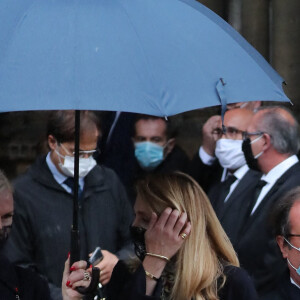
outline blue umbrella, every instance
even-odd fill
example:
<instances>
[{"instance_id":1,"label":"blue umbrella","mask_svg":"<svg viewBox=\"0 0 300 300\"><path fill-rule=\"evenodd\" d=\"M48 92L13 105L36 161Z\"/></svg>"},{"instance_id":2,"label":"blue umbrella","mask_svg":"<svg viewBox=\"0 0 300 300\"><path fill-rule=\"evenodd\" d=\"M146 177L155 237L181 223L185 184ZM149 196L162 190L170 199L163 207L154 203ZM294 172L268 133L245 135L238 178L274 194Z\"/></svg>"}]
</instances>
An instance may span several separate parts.
<instances>
[{"instance_id":1,"label":"blue umbrella","mask_svg":"<svg viewBox=\"0 0 300 300\"><path fill-rule=\"evenodd\" d=\"M282 79L253 47L249 45L232 27L215 14L195 0L0 0L0 111L13 111L67 109L112 110L143 113L161 116L167 116L194 109L222 104L223 109L227 103L258 100L265 101L289 101L282 89ZM77 200L77 185L74 187L74 220L71 257L73 261L78 259ZM78 159L79 137L75 138L75 182L78 183ZM80 125L77 110L77 132Z\"/></svg>"},{"instance_id":2,"label":"blue umbrella","mask_svg":"<svg viewBox=\"0 0 300 300\"><path fill-rule=\"evenodd\" d=\"M115 110L145 113L161 116L167 116L198 108L219 105L220 101L230 103L255 100L289 101L282 89L282 79L259 54L229 25L218 16L195 0L25 0L0 0L0 111L12 111L66 109Z\"/></svg>"}]
</instances>

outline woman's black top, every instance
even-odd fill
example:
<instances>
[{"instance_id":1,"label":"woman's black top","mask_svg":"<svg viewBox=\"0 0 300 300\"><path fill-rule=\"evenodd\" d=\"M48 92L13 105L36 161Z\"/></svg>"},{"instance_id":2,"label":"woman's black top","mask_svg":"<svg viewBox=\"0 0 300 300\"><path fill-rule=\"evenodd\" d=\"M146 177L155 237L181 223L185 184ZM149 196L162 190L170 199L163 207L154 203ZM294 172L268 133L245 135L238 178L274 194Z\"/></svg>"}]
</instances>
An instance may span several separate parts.
<instances>
[{"instance_id":1,"label":"woman's black top","mask_svg":"<svg viewBox=\"0 0 300 300\"><path fill-rule=\"evenodd\" d=\"M4 256L0 255L0 300L13 300L17 299L26 300L50 300L50 293L47 282L41 278L38 274L34 272L29 269L22 268L14 265L9 262Z\"/></svg>"},{"instance_id":2,"label":"woman's black top","mask_svg":"<svg viewBox=\"0 0 300 300\"><path fill-rule=\"evenodd\" d=\"M108 295L107 300L159 300L162 292L162 282L159 280L152 296L145 296L146 286L146 279L144 270L142 265L138 268L136 272L132 274L128 271L127 266L120 260L114 269L111 280L108 286ZM220 290L219 295L220 300L258 300L257 295L253 284L249 276L243 269L232 266L228 266L223 270L227 278L224 287Z\"/></svg>"}]
</instances>

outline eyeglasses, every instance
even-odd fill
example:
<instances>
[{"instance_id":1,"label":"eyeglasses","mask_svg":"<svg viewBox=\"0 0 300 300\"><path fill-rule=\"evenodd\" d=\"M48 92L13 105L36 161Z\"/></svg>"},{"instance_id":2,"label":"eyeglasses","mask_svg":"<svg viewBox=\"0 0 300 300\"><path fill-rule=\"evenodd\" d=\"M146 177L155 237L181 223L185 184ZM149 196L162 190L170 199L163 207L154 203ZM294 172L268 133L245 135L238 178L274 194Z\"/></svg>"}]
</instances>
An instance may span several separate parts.
<instances>
[{"instance_id":1,"label":"eyeglasses","mask_svg":"<svg viewBox=\"0 0 300 300\"><path fill-rule=\"evenodd\" d=\"M300 234L287 234L286 237L300 237Z\"/></svg>"},{"instance_id":2,"label":"eyeglasses","mask_svg":"<svg viewBox=\"0 0 300 300\"><path fill-rule=\"evenodd\" d=\"M221 128L215 128L212 132L213 135L216 136L217 139L220 139L224 134L227 139L238 139L242 137L245 132L245 131L240 130L234 127L228 127L224 126Z\"/></svg>"},{"instance_id":3,"label":"eyeglasses","mask_svg":"<svg viewBox=\"0 0 300 300\"><path fill-rule=\"evenodd\" d=\"M98 148L91 150L80 150L79 153L79 158L84 158L94 156L94 157L100 154L100 149ZM75 156L75 152L72 152L67 149L62 143L59 143L60 146L70 155Z\"/></svg>"},{"instance_id":4,"label":"eyeglasses","mask_svg":"<svg viewBox=\"0 0 300 300\"><path fill-rule=\"evenodd\" d=\"M244 131L242 136L244 140L245 139L250 138L250 136L259 136L265 134L266 132L259 131L255 132L250 132Z\"/></svg>"}]
</instances>

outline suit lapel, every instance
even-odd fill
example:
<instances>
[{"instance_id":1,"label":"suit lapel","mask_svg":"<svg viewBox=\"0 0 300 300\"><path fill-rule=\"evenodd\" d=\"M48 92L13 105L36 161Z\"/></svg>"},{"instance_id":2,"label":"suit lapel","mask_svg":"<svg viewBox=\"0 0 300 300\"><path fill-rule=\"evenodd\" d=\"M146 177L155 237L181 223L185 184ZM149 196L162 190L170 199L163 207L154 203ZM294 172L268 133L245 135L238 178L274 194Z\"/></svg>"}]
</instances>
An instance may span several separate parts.
<instances>
[{"instance_id":1,"label":"suit lapel","mask_svg":"<svg viewBox=\"0 0 300 300\"><path fill-rule=\"evenodd\" d=\"M270 190L265 196L257 208L251 216L249 216L244 225L241 229L241 234L243 235L249 228L253 224L254 224L256 219L261 215L262 215L265 210L264 208L265 208L267 204L272 203L277 199L278 195L278 191L281 187L298 167L298 163L294 165L289 169L278 179Z\"/></svg>"},{"instance_id":2,"label":"suit lapel","mask_svg":"<svg viewBox=\"0 0 300 300\"><path fill-rule=\"evenodd\" d=\"M222 213L220 216L220 220L221 220L223 216L227 214L227 213L231 208L237 201L240 202L240 201L245 202L243 201L248 199L245 196L245 191L250 187L256 185L256 184L259 179L261 175L261 174L249 170L243 177L230 196L226 202ZM246 205L246 203L242 203L244 204L240 206L243 207Z\"/></svg>"}]
</instances>

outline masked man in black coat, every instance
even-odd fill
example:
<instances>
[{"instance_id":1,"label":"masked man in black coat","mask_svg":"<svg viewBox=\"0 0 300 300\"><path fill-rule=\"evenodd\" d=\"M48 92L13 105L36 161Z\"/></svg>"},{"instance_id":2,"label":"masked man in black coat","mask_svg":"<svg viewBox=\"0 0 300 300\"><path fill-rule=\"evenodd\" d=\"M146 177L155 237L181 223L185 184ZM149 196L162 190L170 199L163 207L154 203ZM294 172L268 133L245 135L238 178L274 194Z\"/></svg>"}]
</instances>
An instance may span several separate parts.
<instances>
[{"instance_id":1,"label":"masked man in black coat","mask_svg":"<svg viewBox=\"0 0 300 300\"><path fill-rule=\"evenodd\" d=\"M75 115L74 111L57 111L52 114L48 123L48 144L51 149L47 156L38 159L26 174L17 179L15 183L15 196L16 207L15 222L10 241L5 249L7 254L16 263L32 267L47 278L53 299L61 299L61 292L60 288L64 264L70 248L70 229L72 224L74 173L74 149ZM126 192L115 173L111 170L97 165L93 157L96 151L97 141L100 134L97 117L91 112L86 111L81 113L79 173L79 217L80 249L81 259L87 259L89 254L99 245L102 249L104 258L98 266L101 270L101 276L100 280L103 285L107 284L110 279L113 268L120 258L127 258L131 251L129 228L132 220L132 210L126 196Z\"/></svg>"},{"instance_id":2,"label":"masked man in black coat","mask_svg":"<svg viewBox=\"0 0 300 300\"><path fill-rule=\"evenodd\" d=\"M5 245L12 227L14 208L12 192L12 188L6 177L0 169L0 300L11 300L15 299L34 300L50 300L50 292L46 281L44 280L31 270L16 266L9 261L2 252L3 245Z\"/></svg>"}]
</instances>

